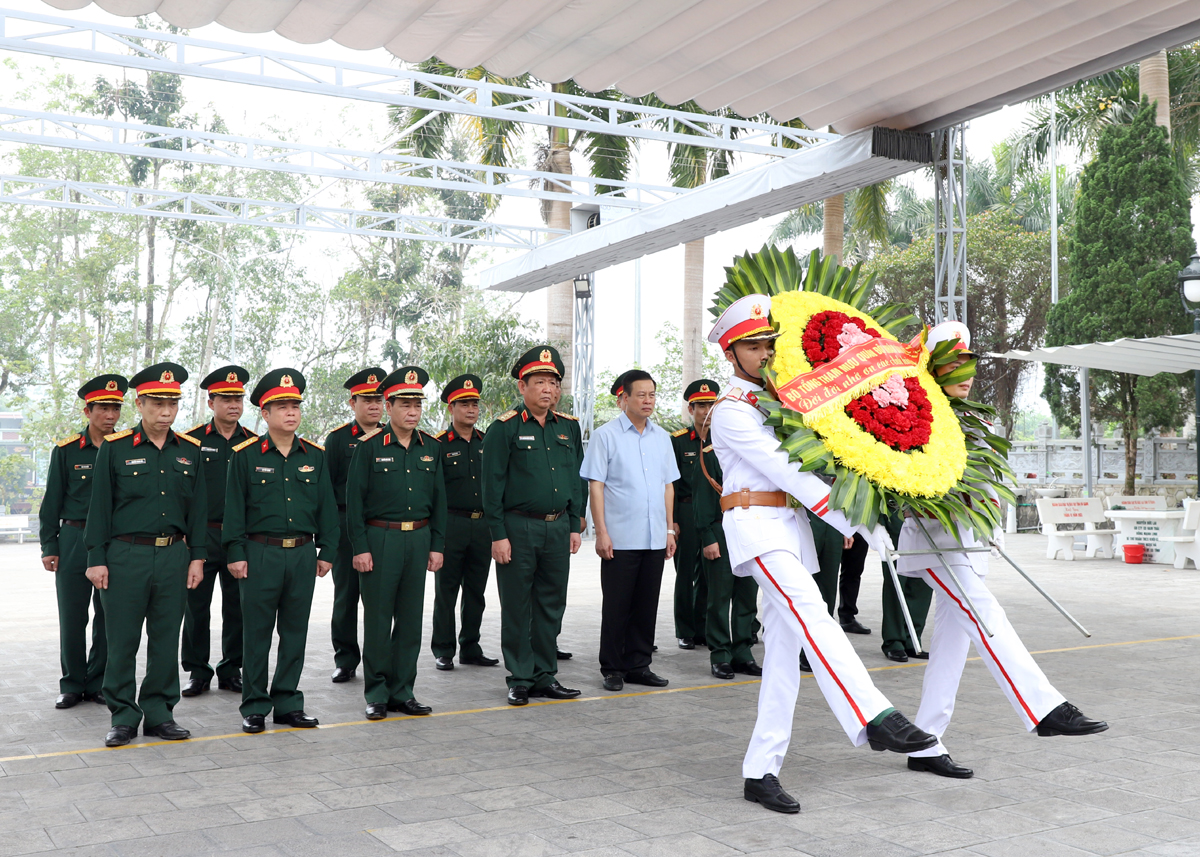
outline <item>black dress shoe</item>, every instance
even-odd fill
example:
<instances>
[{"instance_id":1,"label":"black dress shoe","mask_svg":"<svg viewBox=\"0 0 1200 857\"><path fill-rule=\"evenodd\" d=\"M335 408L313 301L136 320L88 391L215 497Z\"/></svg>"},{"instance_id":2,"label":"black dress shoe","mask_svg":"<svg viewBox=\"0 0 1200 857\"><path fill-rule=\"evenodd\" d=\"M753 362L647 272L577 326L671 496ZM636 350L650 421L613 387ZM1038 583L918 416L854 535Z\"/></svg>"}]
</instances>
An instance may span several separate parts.
<instances>
[{"instance_id":1,"label":"black dress shoe","mask_svg":"<svg viewBox=\"0 0 1200 857\"><path fill-rule=\"evenodd\" d=\"M471 665L485 667L491 667L499 664L499 659L489 657L482 655L467 658L459 657L459 663L463 665Z\"/></svg>"},{"instance_id":2,"label":"black dress shoe","mask_svg":"<svg viewBox=\"0 0 1200 857\"><path fill-rule=\"evenodd\" d=\"M529 689L525 686L518 685L509 688L507 695L507 701L509 705L516 706L523 706L528 704L529 694Z\"/></svg>"},{"instance_id":3,"label":"black dress shoe","mask_svg":"<svg viewBox=\"0 0 1200 857\"><path fill-rule=\"evenodd\" d=\"M306 715L304 711L300 709L280 715L276 713L273 718L274 723L279 724L285 724L294 728L315 728L320 724L317 718Z\"/></svg>"},{"instance_id":4,"label":"black dress shoe","mask_svg":"<svg viewBox=\"0 0 1200 857\"><path fill-rule=\"evenodd\" d=\"M762 667L752 660L745 662L734 662L730 664L733 672L746 675L755 676L762 676L763 672Z\"/></svg>"},{"instance_id":5,"label":"black dress shoe","mask_svg":"<svg viewBox=\"0 0 1200 857\"><path fill-rule=\"evenodd\" d=\"M669 681L647 669L639 672L629 673L626 674L624 680L626 684L638 684L653 687L664 687L668 685Z\"/></svg>"},{"instance_id":6,"label":"black dress shoe","mask_svg":"<svg viewBox=\"0 0 1200 857\"><path fill-rule=\"evenodd\" d=\"M127 745L136 736L137 732L135 727L124 725L118 725L112 727L106 736L105 743L105 747L115 747Z\"/></svg>"},{"instance_id":7,"label":"black dress shoe","mask_svg":"<svg viewBox=\"0 0 1200 857\"><path fill-rule=\"evenodd\" d=\"M872 630L864 626L855 618L847 622L842 623L841 626L844 632L863 635L869 635Z\"/></svg>"},{"instance_id":8,"label":"black dress shoe","mask_svg":"<svg viewBox=\"0 0 1200 857\"><path fill-rule=\"evenodd\" d=\"M677 638L677 644L680 649L689 650L695 649L695 643L693 638Z\"/></svg>"},{"instance_id":9,"label":"black dress shoe","mask_svg":"<svg viewBox=\"0 0 1200 857\"><path fill-rule=\"evenodd\" d=\"M700 635L702 636L696 636L692 638L693 644L698 647L701 646L708 647L706 636Z\"/></svg>"},{"instance_id":10,"label":"black dress shoe","mask_svg":"<svg viewBox=\"0 0 1200 857\"><path fill-rule=\"evenodd\" d=\"M949 778L966 779L973 777L973 770L957 763L946 753L935 757L908 757L907 766L909 770L930 772L936 775Z\"/></svg>"},{"instance_id":11,"label":"black dress shoe","mask_svg":"<svg viewBox=\"0 0 1200 857\"><path fill-rule=\"evenodd\" d=\"M937 737L919 729L898 711L893 710L879 725L868 724L866 728L867 739L872 750L880 751L889 750L900 753L910 753L930 748L937 744Z\"/></svg>"},{"instance_id":12,"label":"black dress shoe","mask_svg":"<svg viewBox=\"0 0 1200 857\"><path fill-rule=\"evenodd\" d=\"M259 714L251 714L244 717L242 723L242 731L251 734L262 733L265 729L265 715Z\"/></svg>"},{"instance_id":13,"label":"black dress shoe","mask_svg":"<svg viewBox=\"0 0 1200 857\"><path fill-rule=\"evenodd\" d=\"M1068 702L1063 702L1043 718L1036 727L1038 735L1045 737L1057 735L1082 735L1093 734L1105 731L1109 728L1107 722L1089 719L1077 708Z\"/></svg>"},{"instance_id":14,"label":"black dress shoe","mask_svg":"<svg viewBox=\"0 0 1200 857\"><path fill-rule=\"evenodd\" d=\"M799 668L802 672L811 674L813 671L811 666L807 658L806 653L802 651L799 657Z\"/></svg>"},{"instance_id":15,"label":"black dress shoe","mask_svg":"<svg viewBox=\"0 0 1200 857\"><path fill-rule=\"evenodd\" d=\"M891 649L884 652L886 658L892 661L903 663L908 662L909 658L908 654L902 650Z\"/></svg>"},{"instance_id":16,"label":"black dress shoe","mask_svg":"<svg viewBox=\"0 0 1200 857\"><path fill-rule=\"evenodd\" d=\"M388 711L399 712L411 716L425 716L432 713L432 708L419 702L414 698L409 699L398 703L390 703L386 706Z\"/></svg>"},{"instance_id":17,"label":"black dress shoe","mask_svg":"<svg viewBox=\"0 0 1200 857\"><path fill-rule=\"evenodd\" d=\"M435 660L435 668L442 671L448 671L454 669L453 657L437 657Z\"/></svg>"},{"instance_id":18,"label":"black dress shoe","mask_svg":"<svg viewBox=\"0 0 1200 857\"><path fill-rule=\"evenodd\" d=\"M543 688L531 689L528 696L534 697L556 699L560 700L577 698L581 695L581 691L577 689L566 688L557 681L555 681Z\"/></svg>"},{"instance_id":19,"label":"black dress shoe","mask_svg":"<svg viewBox=\"0 0 1200 857\"><path fill-rule=\"evenodd\" d=\"M385 703L367 703L365 711L365 715L368 720L376 721L386 719L389 706Z\"/></svg>"},{"instance_id":20,"label":"black dress shoe","mask_svg":"<svg viewBox=\"0 0 1200 857\"><path fill-rule=\"evenodd\" d=\"M710 665L710 670L713 676L720 679L731 680L736 676L731 664L724 662Z\"/></svg>"},{"instance_id":21,"label":"black dress shoe","mask_svg":"<svg viewBox=\"0 0 1200 857\"><path fill-rule=\"evenodd\" d=\"M569 660L573 657L573 653L569 652L565 652L561 650L556 650L556 660Z\"/></svg>"},{"instance_id":22,"label":"black dress shoe","mask_svg":"<svg viewBox=\"0 0 1200 857\"><path fill-rule=\"evenodd\" d=\"M201 680L192 678L188 680L181 690L182 697L194 697L209 690L210 686L210 680Z\"/></svg>"},{"instance_id":23,"label":"black dress shoe","mask_svg":"<svg viewBox=\"0 0 1200 857\"><path fill-rule=\"evenodd\" d=\"M96 703L102 705L106 705L106 699L101 691L83 693L83 700Z\"/></svg>"},{"instance_id":24,"label":"black dress shoe","mask_svg":"<svg viewBox=\"0 0 1200 857\"><path fill-rule=\"evenodd\" d=\"M344 683L353 679L357 671L353 668L349 668L337 667L332 675L331 680L334 683Z\"/></svg>"},{"instance_id":25,"label":"black dress shoe","mask_svg":"<svg viewBox=\"0 0 1200 857\"><path fill-rule=\"evenodd\" d=\"M618 673L604 674L603 685L604 689L608 691L618 692L624 690L624 678Z\"/></svg>"},{"instance_id":26,"label":"black dress shoe","mask_svg":"<svg viewBox=\"0 0 1200 857\"><path fill-rule=\"evenodd\" d=\"M760 779L746 779L744 785L744 796L745 800L758 803L770 810L782 813L794 814L800 812L800 805L794 798L783 789L775 775L769 774Z\"/></svg>"},{"instance_id":27,"label":"black dress shoe","mask_svg":"<svg viewBox=\"0 0 1200 857\"><path fill-rule=\"evenodd\" d=\"M243 688L242 678L238 676L234 676L226 679L218 678L218 689L240 693Z\"/></svg>"},{"instance_id":28,"label":"black dress shoe","mask_svg":"<svg viewBox=\"0 0 1200 857\"><path fill-rule=\"evenodd\" d=\"M180 726L173 720L169 720L154 726L143 726L143 735L150 737L157 737L164 740L174 741L190 739L190 731Z\"/></svg>"},{"instance_id":29,"label":"black dress shoe","mask_svg":"<svg viewBox=\"0 0 1200 857\"><path fill-rule=\"evenodd\" d=\"M909 659L928 660L930 654L926 651L914 651L909 649L905 649L905 653Z\"/></svg>"},{"instance_id":30,"label":"black dress shoe","mask_svg":"<svg viewBox=\"0 0 1200 857\"><path fill-rule=\"evenodd\" d=\"M55 706L56 709L68 709L73 707L84 700L84 695L80 693L61 693L56 699Z\"/></svg>"}]
</instances>

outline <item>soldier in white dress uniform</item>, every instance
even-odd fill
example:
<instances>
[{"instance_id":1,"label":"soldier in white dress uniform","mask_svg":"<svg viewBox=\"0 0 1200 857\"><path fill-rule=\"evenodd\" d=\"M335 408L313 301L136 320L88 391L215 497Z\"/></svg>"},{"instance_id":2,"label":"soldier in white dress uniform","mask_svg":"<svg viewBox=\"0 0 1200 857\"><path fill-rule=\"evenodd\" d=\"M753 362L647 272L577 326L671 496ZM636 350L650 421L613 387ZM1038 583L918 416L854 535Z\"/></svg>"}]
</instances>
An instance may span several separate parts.
<instances>
[{"instance_id":1,"label":"soldier in white dress uniform","mask_svg":"<svg viewBox=\"0 0 1200 857\"><path fill-rule=\"evenodd\" d=\"M909 754L908 768L953 778L970 778L974 771L953 761L941 740L951 720L961 675L972 643L1027 730L1036 729L1041 736L1094 734L1108 729L1107 723L1088 719L1052 686L1010 624L1004 611L983 582L988 570L987 552L961 553L942 554L992 634L989 638L980 628L965 599L936 555L904 556L897 558L898 573L924 579L935 592L935 620L915 725L939 738L935 746ZM943 375L976 356L969 351L970 333L960 321L946 321L931 329L926 343L931 350L940 342L957 339L963 357L940 370ZM900 552L926 549L930 544L917 519L910 516L905 520L897 546ZM960 547L958 539L934 519L921 519L925 531L939 550ZM970 380L945 388L947 395L966 399L974 381ZM963 547L978 547L983 545L970 529L960 526Z\"/></svg>"},{"instance_id":2,"label":"soldier in white dress uniform","mask_svg":"<svg viewBox=\"0 0 1200 857\"><path fill-rule=\"evenodd\" d=\"M773 353L775 335L769 322L770 298L752 294L733 303L717 321L708 338L720 344L734 370L725 395L711 413L711 441L723 470L723 527L735 576L754 576L762 592L765 653L755 729L743 763L744 797L775 811L797 813L800 805L780 785L777 777L789 744L800 678L799 657L804 649L822 693L851 741L858 747L867 742L874 749L910 753L933 746L937 738L916 728L877 690L838 622L831 617L812 575L818 568L812 533L803 509L788 508L787 494L847 536L860 529L850 525L842 513L828 509L829 488L821 479L790 462L756 403L762 388L760 371ZM864 533L876 545L878 536Z\"/></svg>"}]
</instances>

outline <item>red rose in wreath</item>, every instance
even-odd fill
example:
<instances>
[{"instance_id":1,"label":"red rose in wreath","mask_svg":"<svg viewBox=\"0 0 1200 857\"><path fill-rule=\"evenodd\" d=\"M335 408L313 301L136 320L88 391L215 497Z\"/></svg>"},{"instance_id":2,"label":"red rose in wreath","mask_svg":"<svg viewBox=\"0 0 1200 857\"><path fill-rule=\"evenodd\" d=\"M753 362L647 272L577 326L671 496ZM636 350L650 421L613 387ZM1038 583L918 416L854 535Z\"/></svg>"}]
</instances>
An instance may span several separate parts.
<instances>
[{"instance_id":1,"label":"red rose in wreath","mask_svg":"<svg viewBox=\"0 0 1200 857\"><path fill-rule=\"evenodd\" d=\"M902 452L922 447L930 440L932 420L932 406L918 379L892 376L882 385L849 403L844 410L862 429L890 447ZM805 355L814 368L832 360L841 352L862 342L883 336L880 332L868 327L862 320L837 311L819 312L811 318L801 337Z\"/></svg>"}]
</instances>

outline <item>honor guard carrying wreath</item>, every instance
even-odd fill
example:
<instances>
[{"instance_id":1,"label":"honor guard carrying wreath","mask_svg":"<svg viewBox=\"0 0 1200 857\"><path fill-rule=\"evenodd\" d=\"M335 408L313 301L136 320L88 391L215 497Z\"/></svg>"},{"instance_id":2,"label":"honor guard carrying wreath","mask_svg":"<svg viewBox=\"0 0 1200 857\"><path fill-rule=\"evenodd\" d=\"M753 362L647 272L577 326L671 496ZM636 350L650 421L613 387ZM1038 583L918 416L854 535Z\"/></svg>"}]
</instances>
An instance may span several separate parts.
<instances>
[{"instance_id":1,"label":"honor guard carrying wreath","mask_svg":"<svg viewBox=\"0 0 1200 857\"><path fill-rule=\"evenodd\" d=\"M92 379L79 389L86 424L81 432L58 442L52 450L43 500L39 510L39 535L44 569L54 573L58 608L61 675L55 708L69 709L81 701L106 702L101 691L107 659L107 647L104 612L100 593L85 576L88 564L84 535L99 449L118 421L128 381L120 375L105 374ZM86 634L90 601L92 608L92 627L90 651Z\"/></svg>"},{"instance_id":2,"label":"honor guard carrying wreath","mask_svg":"<svg viewBox=\"0 0 1200 857\"><path fill-rule=\"evenodd\" d=\"M360 599L359 576L352 565L352 550L346 524L346 482L354 450L365 434L380 426L384 409L383 398L378 388L388 372L378 367L369 367L354 374L342 385L350 392L349 405L355 418L329 433L325 439L326 456L338 511L341 535L332 571L334 588L334 599L331 620L331 640L333 645L335 669L331 679L334 683L345 683L353 678L362 658L358 635L358 616Z\"/></svg>"},{"instance_id":3,"label":"honor guard carrying wreath","mask_svg":"<svg viewBox=\"0 0 1200 857\"><path fill-rule=\"evenodd\" d=\"M260 437L235 445L229 468L222 539L231 574L240 580L244 635L243 685L241 709L243 731L252 734L264 731L266 714L273 713L273 722L296 728L316 728L318 720L304 712L304 696L298 687L303 667L315 579L329 573L339 537L337 513L324 448L295 434L301 419L301 403L307 379L296 369L282 368L265 373L250 396L267 427ZM279 639L274 675L268 684L270 649L276 629Z\"/></svg>"},{"instance_id":4,"label":"honor guard carrying wreath","mask_svg":"<svg viewBox=\"0 0 1200 857\"><path fill-rule=\"evenodd\" d=\"M759 407L757 395L764 390L761 374L770 359L777 334L770 323L771 301L766 295L748 295L733 302L717 320L708 338L719 344L734 369L726 391L712 412L711 438L723 472L723 525L734 575L754 577L762 591L765 651L756 725L743 763L744 797L779 812L799 812L799 805L781 786L777 777L789 744L800 677L799 655L807 650L819 687L848 737L857 747L868 742L873 749L909 753L935 745L937 738L916 728L878 691L838 623L831 616L811 575L817 565L811 531L802 510L789 507L788 495L846 536L856 532L841 512L828 509L830 488L821 479L790 462L771 428L764 425L765 409Z\"/></svg>"},{"instance_id":5,"label":"honor guard carrying wreath","mask_svg":"<svg viewBox=\"0 0 1200 857\"><path fill-rule=\"evenodd\" d=\"M429 715L433 709L415 700L414 689L421 639L426 574L441 569L445 544L446 508L440 441L418 429L429 375L418 366L404 366L387 376L379 387L386 403L389 424L364 434L351 460L346 489L347 519L355 570L359 575L364 614L363 673L367 719L383 720L390 711L412 716Z\"/></svg>"},{"instance_id":6,"label":"honor guard carrying wreath","mask_svg":"<svg viewBox=\"0 0 1200 857\"><path fill-rule=\"evenodd\" d=\"M203 579L197 588L189 591L184 619L180 666L191 675L180 694L192 697L207 691L215 673L219 689L240 693L243 643L242 617L238 582L229 572L221 542L228 464L234 446L256 436L238 422L244 410L245 383L249 380L249 372L241 366L229 365L213 371L199 383L208 394L207 403L213 418L184 432L200 443L208 499L207 550ZM222 627L221 658L214 669L210 664L210 616L214 584L220 578Z\"/></svg>"},{"instance_id":7,"label":"honor guard carrying wreath","mask_svg":"<svg viewBox=\"0 0 1200 857\"><path fill-rule=\"evenodd\" d=\"M440 395L451 417L451 426L436 437L441 443L442 468L447 502L446 548L442 567L436 574L431 647L438 670L452 670L455 647L455 607L461 595L461 621L457 641L459 663L480 666L496 666L500 661L484 654L480 645L480 627L485 605L485 591L491 564L491 539L483 511L482 492L482 454L485 433L476 427L480 412L481 378L465 373L447 383Z\"/></svg>"},{"instance_id":8,"label":"honor guard carrying wreath","mask_svg":"<svg viewBox=\"0 0 1200 857\"><path fill-rule=\"evenodd\" d=\"M167 740L189 739L191 733L176 723L172 712L180 697L179 642L187 590L200 585L206 556L207 498L199 441L171 429L179 408L181 385L189 375L179 364L164 362L148 367L130 378L140 419L135 427L107 436L97 456L85 534L88 557L87 578L101 591L109 655L102 689L111 714L111 728L105 739L106 747L129 744L141 724L144 734ZM146 673L139 691L136 681L136 661L144 625L146 636Z\"/></svg>"}]
</instances>

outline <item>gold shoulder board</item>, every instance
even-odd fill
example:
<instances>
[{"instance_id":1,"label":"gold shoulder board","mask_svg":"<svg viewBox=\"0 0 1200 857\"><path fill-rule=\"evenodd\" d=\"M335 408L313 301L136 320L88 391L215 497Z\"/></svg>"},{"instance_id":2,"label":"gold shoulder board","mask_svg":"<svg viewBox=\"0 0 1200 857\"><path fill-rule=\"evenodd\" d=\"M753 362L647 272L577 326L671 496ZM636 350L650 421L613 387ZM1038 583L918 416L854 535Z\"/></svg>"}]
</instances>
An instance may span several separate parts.
<instances>
[{"instance_id":1,"label":"gold shoulder board","mask_svg":"<svg viewBox=\"0 0 1200 857\"><path fill-rule=\"evenodd\" d=\"M181 439L191 443L196 446L202 446L201 441L185 433L181 434L177 432L177 437L181 438Z\"/></svg>"},{"instance_id":2,"label":"gold shoulder board","mask_svg":"<svg viewBox=\"0 0 1200 857\"><path fill-rule=\"evenodd\" d=\"M449 430L443 430L433 437L435 439L441 441L447 434Z\"/></svg>"},{"instance_id":3,"label":"gold shoulder board","mask_svg":"<svg viewBox=\"0 0 1200 857\"><path fill-rule=\"evenodd\" d=\"M360 444L372 438L382 432L383 428L384 427L378 426L363 434L359 439Z\"/></svg>"},{"instance_id":4,"label":"gold shoulder board","mask_svg":"<svg viewBox=\"0 0 1200 857\"><path fill-rule=\"evenodd\" d=\"M308 444L321 451L325 451L325 447L322 445L310 440L306 438L300 438L303 442Z\"/></svg>"},{"instance_id":5,"label":"gold shoulder board","mask_svg":"<svg viewBox=\"0 0 1200 857\"><path fill-rule=\"evenodd\" d=\"M206 427L207 423L201 423L179 434L189 434L198 430Z\"/></svg>"},{"instance_id":6,"label":"gold shoulder board","mask_svg":"<svg viewBox=\"0 0 1200 857\"><path fill-rule=\"evenodd\" d=\"M240 451L254 444L260 438L256 437L252 437L241 442L233 447L233 451Z\"/></svg>"},{"instance_id":7,"label":"gold shoulder board","mask_svg":"<svg viewBox=\"0 0 1200 857\"><path fill-rule=\"evenodd\" d=\"M65 447L79 440L82 434L77 433L56 443L57 447Z\"/></svg>"},{"instance_id":8,"label":"gold shoulder board","mask_svg":"<svg viewBox=\"0 0 1200 857\"><path fill-rule=\"evenodd\" d=\"M690 431L690 428L686 427L676 431L672 433L671 437L678 437L682 436L686 434Z\"/></svg>"},{"instance_id":9,"label":"gold shoulder board","mask_svg":"<svg viewBox=\"0 0 1200 857\"><path fill-rule=\"evenodd\" d=\"M133 434L133 429L126 429L112 434L106 435L104 439L106 442L110 442L118 440Z\"/></svg>"},{"instance_id":10,"label":"gold shoulder board","mask_svg":"<svg viewBox=\"0 0 1200 857\"><path fill-rule=\"evenodd\" d=\"M555 414L560 417L575 421L578 421L579 418L573 415L557 411L554 411Z\"/></svg>"},{"instance_id":11,"label":"gold shoulder board","mask_svg":"<svg viewBox=\"0 0 1200 857\"><path fill-rule=\"evenodd\" d=\"M497 421L506 422L511 419L517 415L517 411L513 410L510 410L497 417Z\"/></svg>"},{"instance_id":12,"label":"gold shoulder board","mask_svg":"<svg viewBox=\"0 0 1200 857\"><path fill-rule=\"evenodd\" d=\"M713 451L713 447L711 444L705 447L701 450L705 453L708 453Z\"/></svg>"}]
</instances>

